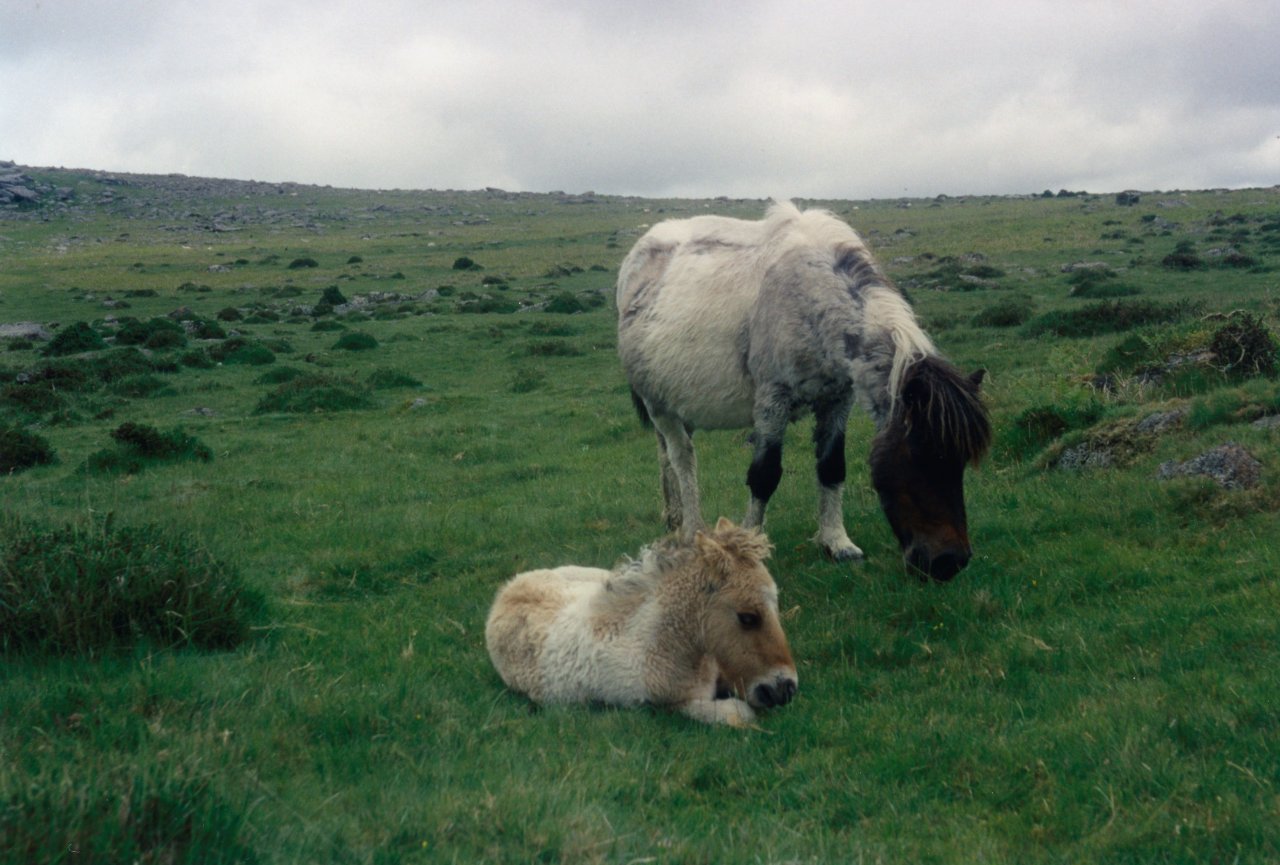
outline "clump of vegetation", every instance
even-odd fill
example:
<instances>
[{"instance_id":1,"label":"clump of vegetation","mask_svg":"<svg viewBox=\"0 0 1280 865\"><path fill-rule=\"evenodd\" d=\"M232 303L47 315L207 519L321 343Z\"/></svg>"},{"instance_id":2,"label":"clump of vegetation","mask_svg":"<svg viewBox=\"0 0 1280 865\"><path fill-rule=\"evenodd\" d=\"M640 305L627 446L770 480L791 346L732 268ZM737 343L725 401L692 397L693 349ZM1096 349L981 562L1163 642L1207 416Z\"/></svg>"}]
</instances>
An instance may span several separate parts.
<instances>
[{"instance_id":1,"label":"clump of vegetation","mask_svg":"<svg viewBox=\"0 0 1280 865\"><path fill-rule=\"evenodd\" d=\"M317 321L311 326L310 330L314 332L330 332L346 330L346 326L340 322L330 319Z\"/></svg>"},{"instance_id":2,"label":"clump of vegetation","mask_svg":"<svg viewBox=\"0 0 1280 865\"><path fill-rule=\"evenodd\" d=\"M315 268L320 265L314 258L308 257L300 257L292 260L287 266L288 269L294 269Z\"/></svg>"},{"instance_id":3,"label":"clump of vegetation","mask_svg":"<svg viewBox=\"0 0 1280 865\"><path fill-rule=\"evenodd\" d=\"M0 520L0 646L6 651L20 650L47 653L94 653L148 641L164 647L231 648L248 638L250 623L263 611L263 596L245 587L236 570L187 537L156 526L116 527L109 517L84 525L52 528L10 519Z\"/></svg>"},{"instance_id":4,"label":"clump of vegetation","mask_svg":"<svg viewBox=\"0 0 1280 865\"><path fill-rule=\"evenodd\" d=\"M569 292L561 292L551 299L544 308L547 313L570 314L584 312L586 307L577 296Z\"/></svg>"},{"instance_id":5,"label":"clump of vegetation","mask_svg":"<svg viewBox=\"0 0 1280 865\"><path fill-rule=\"evenodd\" d=\"M512 299L488 297L480 297L475 299L464 299L456 305L456 311L460 313L472 313L483 314L487 313L504 314L509 314L519 311L520 303Z\"/></svg>"},{"instance_id":6,"label":"clump of vegetation","mask_svg":"<svg viewBox=\"0 0 1280 865\"><path fill-rule=\"evenodd\" d=\"M1031 318L1034 308L1032 298L1025 296L1016 296L1001 301L987 307L975 314L971 320L972 325L976 327L994 327L1001 328L1018 326L1023 324Z\"/></svg>"},{"instance_id":7,"label":"clump of vegetation","mask_svg":"<svg viewBox=\"0 0 1280 865\"><path fill-rule=\"evenodd\" d=\"M480 265L468 256L463 256L456 258L452 265L452 270L467 271L472 271L484 269Z\"/></svg>"},{"instance_id":8,"label":"clump of vegetation","mask_svg":"<svg viewBox=\"0 0 1280 865\"><path fill-rule=\"evenodd\" d=\"M1081 404L1064 406L1054 405L1038 405L1023 410L1001 436L1001 448L1015 459L1026 459L1069 431L1086 428L1098 421L1103 416L1103 406L1100 402L1090 401Z\"/></svg>"},{"instance_id":9,"label":"clump of vegetation","mask_svg":"<svg viewBox=\"0 0 1280 865\"><path fill-rule=\"evenodd\" d=\"M1274 377L1277 371L1278 347L1274 338L1260 317L1247 313L1239 313L1232 316L1228 322L1214 333L1208 348L1213 354L1217 368L1225 374L1241 377L1265 376Z\"/></svg>"},{"instance_id":10,"label":"clump of vegetation","mask_svg":"<svg viewBox=\"0 0 1280 865\"><path fill-rule=\"evenodd\" d=\"M547 340L530 343L527 348L527 353L533 356L550 357L574 357L583 355L583 351L567 341L561 340Z\"/></svg>"},{"instance_id":11,"label":"clump of vegetation","mask_svg":"<svg viewBox=\"0 0 1280 865\"><path fill-rule=\"evenodd\" d=\"M142 374L122 378L111 383L108 387L108 391L118 396L136 399L152 397L162 395L172 395L174 391L165 380L150 374Z\"/></svg>"},{"instance_id":12,"label":"clump of vegetation","mask_svg":"<svg viewBox=\"0 0 1280 865\"><path fill-rule=\"evenodd\" d=\"M274 367L257 378L254 383L261 384L275 385L289 382L309 374L302 370L295 367L284 365Z\"/></svg>"},{"instance_id":13,"label":"clump of vegetation","mask_svg":"<svg viewBox=\"0 0 1280 865\"><path fill-rule=\"evenodd\" d=\"M1055 311L1043 314L1030 321L1024 330L1029 337L1050 334L1063 337L1084 337L1129 330L1140 326L1178 322L1200 313L1204 307L1200 302L1182 301L1166 304L1144 301L1104 301L1075 310Z\"/></svg>"},{"instance_id":14,"label":"clump of vegetation","mask_svg":"<svg viewBox=\"0 0 1280 865\"><path fill-rule=\"evenodd\" d=\"M283 412L292 413L318 413L371 408L372 403L367 395L367 388L359 382L326 374L315 374L301 377L280 385L261 399L255 409L255 413Z\"/></svg>"},{"instance_id":15,"label":"clump of vegetation","mask_svg":"<svg viewBox=\"0 0 1280 865\"><path fill-rule=\"evenodd\" d=\"M173 769L167 763L155 765L128 764L115 767L80 766L37 774L31 782L0 790L0 837L6 839L6 852L13 862L73 861L81 851L93 851L91 859L116 862L156 863L197 862L207 865L257 862L259 857L244 839L245 815L212 789L211 778L188 767Z\"/></svg>"},{"instance_id":16,"label":"clump of vegetation","mask_svg":"<svg viewBox=\"0 0 1280 865\"><path fill-rule=\"evenodd\" d=\"M275 354L268 348L262 344L243 337L231 337L209 350L210 355L216 362L226 364L263 365L275 362Z\"/></svg>"},{"instance_id":17,"label":"clump of vegetation","mask_svg":"<svg viewBox=\"0 0 1280 865\"><path fill-rule=\"evenodd\" d=\"M378 340L370 334L361 332L351 331L342 334L332 348L336 350L357 351L371 350L378 347Z\"/></svg>"},{"instance_id":18,"label":"clump of vegetation","mask_svg":"<svg viewBox=\"0 0 1280 865\"><path fill-rule=\"evenodd\" d=\"M198 318L191 320L191 335L198 339L209 340L217 339L221 340L227 338L227 333L220 325L213 321Z\"/></svg>"},{"instance_id":19,"label":"clump of vegetation","mask_svg":"<svg viewBox=\"0 0 1280 865\"><path fill-rule=\"evenodd\" d=\"M243 320L244 316L237 307L226 307L216 313L216 318L220 321L231 322Z\"/></svg>"},{"instance_id":20,"label":"clump of vegetation","mask_svg":"<svg viewBox=\"0 0 1280 865\"><path fill-rule=\"evenodd\" d=\"M322 306L334 307L344 305L348 303L348 299L335 284L325 288L322 293L319 303Z\"/></svg>"},{"instance_id":21,"label":"clump of vegetation","mask_svg":"<svg viewBox=\"0 0 1280 865\"><path fill-rule=\"evenodd\" d=\"M356 264L363 263L363 258L359 255L353 255L348 258L346 263L350 265L351 264Z\"/></svg>"},{"instance_id":22,"label":"clump of vegetation","mask_svg":"<svg viewBox=\"0 0 1280 865\"><path fill-rule=\"evenodd\" d=\"M41 354L48 356L60 356L100 350L105 348L106 344L101 335L86 322L78 321L60 330L50 341Z\"/></svg>"},{"instance_id":23,"label":"clump of vegetation","mask_svg":"<svg viewBox=\"0 0 1280 865\"><path fill-rule=\"evenodd\" d=\"M1185 272L1204 269L1206 265L1203 260L1195 251L1194 243L1185 240L1178 243L1173 252L1163 258L1160 264L1165 268L1171 270Z\"/></svg>"},{"instance_id":24,"label":"clump of vegetation","mask_svg":"<svg viewBox=\"0 0 1280 865\"><path fill-rule=\"evenodd\" d=\"M1068 296L1078 298L1101 299L1135 295L1139 290L1127 284L1115 282L1117 275L1110 267L1091 267L1075 269L1068 277L1067 282L1071 286Z\"/></svg>"},{"instance_id":25,"label":"clump of vegetation","mask_svg":"<svg viewBox=\"0 0 1280 865\"><path fill-rule=\"evenodd\" d=\"M367 379L369 386L374 389L417 388L424 384L419 380L409 375L395 370L384 368L379 368L370 373Z\"/></svg>"},{"instance_id":26,"label":"clump of vegetation","mask_svg":"<svg viewBox=\"0 0 1280 865\"><path fill-rule=\"evenodd\" d=\"M135 318L128 318L123 321L115 336L115 343L120 346L139 345L152 349L180 348L186 345L187 340L185 331L181 324L171 319L157 317L145 322Z\"/></svg>"},{"instance_id":27,"label":"clump of vegetation","mask_svg":"<svg viewBox=\"0 0 1280 865\"><path fill-rule=\"evenodd\" d=\"M53 463L56 459L55 451L47 440L18 426L1 426L0 431L0 474L9 474L35 466Z\"/></svg>"},{"instance_id":28,"label":"clump of vegetation","mask_svg":"<svg viewBox=\"0 0 1280 865\"><path fill-rule=\"evenodd\" d=\"M190 461L210 462L213 457L212 449L178 428L163 432L149 425L126 422L110 433L116 446L91 454L82 469L91 473L135 474L151 464Z\"/></svg>"}]
</instances>

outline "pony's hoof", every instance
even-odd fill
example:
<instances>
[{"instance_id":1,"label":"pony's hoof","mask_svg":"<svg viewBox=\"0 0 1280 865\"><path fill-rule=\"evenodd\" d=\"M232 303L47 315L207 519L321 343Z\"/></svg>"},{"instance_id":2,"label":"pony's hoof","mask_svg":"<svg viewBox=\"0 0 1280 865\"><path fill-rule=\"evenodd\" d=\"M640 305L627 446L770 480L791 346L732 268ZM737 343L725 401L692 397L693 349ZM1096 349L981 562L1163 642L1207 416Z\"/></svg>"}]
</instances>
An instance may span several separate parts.
<instances>
[{"instance_id":1,"label":"pony's hoof","mask_svg":"<svg viewBox=\"0 0 1280 865\"><path fill-rule=\"evenodd\" d=\"M824 548L830 558L837 563L854 563L863 561L865 557L863 551L854 545L850 544L848 546L836 548L826 547Z\"/></svg>"}]
</instances>

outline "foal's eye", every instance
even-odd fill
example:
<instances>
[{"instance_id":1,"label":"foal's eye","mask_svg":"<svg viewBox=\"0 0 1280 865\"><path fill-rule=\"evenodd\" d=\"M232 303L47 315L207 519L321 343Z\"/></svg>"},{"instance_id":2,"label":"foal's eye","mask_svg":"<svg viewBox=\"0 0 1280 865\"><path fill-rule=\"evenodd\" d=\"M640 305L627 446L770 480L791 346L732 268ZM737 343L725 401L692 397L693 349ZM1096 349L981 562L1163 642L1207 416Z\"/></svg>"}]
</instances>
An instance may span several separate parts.
<instances>
[{"instance_id":1,"label":"foal's eye","mask_svg":"<svg viewBox=\"0 0 1280 865\"><path fill-rule=\"evenodd\" d=\"M739 612L737 616L741 626L745 629L752 630L759 628L761 623L760 615L752 612Z\"/></svg>"}]
</instances>

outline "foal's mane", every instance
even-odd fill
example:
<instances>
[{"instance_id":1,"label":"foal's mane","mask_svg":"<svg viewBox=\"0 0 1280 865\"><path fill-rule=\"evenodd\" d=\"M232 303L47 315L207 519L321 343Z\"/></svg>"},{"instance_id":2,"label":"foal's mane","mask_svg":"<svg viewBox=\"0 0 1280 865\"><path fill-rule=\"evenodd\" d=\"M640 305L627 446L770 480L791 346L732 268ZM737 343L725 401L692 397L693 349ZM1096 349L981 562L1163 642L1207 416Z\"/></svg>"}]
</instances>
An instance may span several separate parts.
<instances>
[{"instance_id":1,"label":"foal's mane","mask_svg":"<svg viewBox=\"0 0 1280 865\"><path fill-rule=\"evenodd\" d=\"M978 392L978 385L941 357L930 355L918 359L908 365L904 372L895 415L900 417L909 436L919 436L928 447L957 458L966 463L978 463L991 445L992 432L988 412Z\"/></svg>"},{"instance_id":2,"label":"foal's mane","mask_svg":"<svg viewBox=\"0 0 1280 865\"><path fill-rule=\"evenodd\" d=\"M722 578L746 567L757 564L769 556L772 548L767 538L759 531L744 528L722 521L713 529L704 530L691 542L682 542L674 538L664 539L644 548L637 559L626 558L612 571L605 584L606 592L620 600L650 593L666 575L698 562Z\"/></svg>"}]
</instances>

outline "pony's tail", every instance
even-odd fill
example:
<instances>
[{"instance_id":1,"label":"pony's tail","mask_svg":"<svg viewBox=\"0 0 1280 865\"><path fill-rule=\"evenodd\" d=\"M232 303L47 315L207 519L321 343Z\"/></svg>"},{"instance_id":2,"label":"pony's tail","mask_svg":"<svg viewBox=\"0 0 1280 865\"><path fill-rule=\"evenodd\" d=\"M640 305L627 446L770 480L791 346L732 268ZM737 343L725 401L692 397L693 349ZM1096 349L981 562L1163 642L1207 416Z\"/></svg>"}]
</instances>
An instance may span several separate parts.
<instances>
[{"instance_id":1,"label":"pony's tail","mask_svg":"<svg viewBox=\"0 0 1280 865\"><path fill-rule=\"evenodd\" d=\"M646 405L638 393L632 388L631 396L639 421L646 429L653 429L653 422Z\"/></svg>"}]
</instances>

